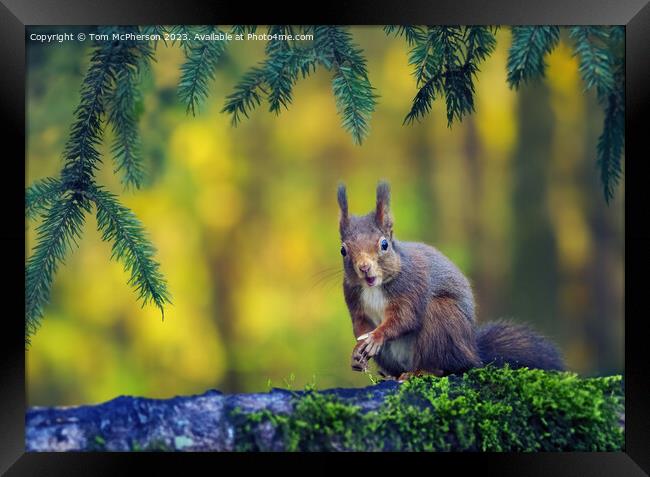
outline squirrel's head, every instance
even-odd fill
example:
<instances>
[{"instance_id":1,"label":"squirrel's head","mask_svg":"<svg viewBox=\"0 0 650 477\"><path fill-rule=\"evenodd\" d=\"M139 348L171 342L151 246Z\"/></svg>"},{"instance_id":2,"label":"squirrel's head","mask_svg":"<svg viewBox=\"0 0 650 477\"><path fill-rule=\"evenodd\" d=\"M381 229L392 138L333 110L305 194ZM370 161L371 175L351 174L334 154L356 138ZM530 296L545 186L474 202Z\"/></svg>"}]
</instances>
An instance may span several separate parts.
<instances>
[{"instance_id":1,"label":"squirrel's head","mask_svg":"<svg viewBox=\"0 0 650 477\"><path fill-rule=\"evenodd\" d=\"M400 266L399 254L394 250L393 235L393 223L390 211L390 185L385 182L380 182L377 187L376 204L375 209L366 215L360 216L349 215L347 197L345 185L341 184L338 188L338 201L341 213L339 226L341 241L341 254L343 258L345 273L345 279L348 283L371 287L379 286L389 281L399 272Z\"/></svg>"}]
</instances>

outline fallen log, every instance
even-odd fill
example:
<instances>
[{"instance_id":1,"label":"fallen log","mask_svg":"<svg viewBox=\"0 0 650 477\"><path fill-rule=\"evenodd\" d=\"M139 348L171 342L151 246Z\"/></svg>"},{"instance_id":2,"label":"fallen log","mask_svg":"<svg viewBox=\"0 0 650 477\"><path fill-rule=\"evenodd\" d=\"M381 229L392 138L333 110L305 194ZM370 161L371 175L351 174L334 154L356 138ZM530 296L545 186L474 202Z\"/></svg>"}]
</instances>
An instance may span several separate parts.
<instances>
[{"instance_id":1,"label":"fallen log","mask_svg":"<svg viewBox=\"0 0 650 477\"><path fill-rule=\"evenodd\" d=\"M365 388L293 391L274 389L267 393L227 395L213 389L200 395L158 399L123 396L98 405L28 409L26 417L26 451L313 451L330 450L351 451L391 451L414 450L449 451L518 451L581 450L606 451L622 449L624 420L622 378L618 376L598 378L581 378L574 374L522 369L517 370L488 367L471 371L462 376L413 378L405 383L386 381Z\"/></svg>"}]
</instances>

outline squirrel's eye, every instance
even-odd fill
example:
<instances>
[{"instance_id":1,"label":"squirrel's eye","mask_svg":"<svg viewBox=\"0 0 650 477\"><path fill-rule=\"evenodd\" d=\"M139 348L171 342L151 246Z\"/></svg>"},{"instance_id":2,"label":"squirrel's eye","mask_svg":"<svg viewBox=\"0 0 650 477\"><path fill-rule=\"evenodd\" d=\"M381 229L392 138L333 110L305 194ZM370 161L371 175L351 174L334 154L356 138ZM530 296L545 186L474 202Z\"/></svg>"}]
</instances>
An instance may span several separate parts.
<instances>
[{"instance_id":1,"label":"squirrel's eye","mask_svg":"<svg viewBox=\"0 0 650 477\"><path fill-rule=\"evenodd\" d=\"M381 248L384 252L385 251L388 249L388 241L384 238L383 238L380 243Z\"/></svg>"},{"instance_id":2,"label":"squirrel's eye","mask_svg":"<svg viewBox=\"0 0 650 477\"><path fill-rule=\"evenodd\" d=\"M345 257L347 255L347 251L345 247L346 246L341 246L340 252L343 257Z\"/></svg>"}]
</instances>

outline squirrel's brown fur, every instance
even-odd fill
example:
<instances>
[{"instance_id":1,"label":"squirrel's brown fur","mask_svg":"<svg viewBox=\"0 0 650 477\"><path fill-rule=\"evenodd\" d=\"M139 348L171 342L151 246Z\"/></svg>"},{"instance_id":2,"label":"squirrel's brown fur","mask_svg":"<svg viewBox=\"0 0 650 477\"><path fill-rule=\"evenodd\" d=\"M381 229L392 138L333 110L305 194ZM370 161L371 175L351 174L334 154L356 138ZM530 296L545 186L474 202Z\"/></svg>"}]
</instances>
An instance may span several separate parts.
<instances>
[{"instance_id":1,"label":"squirrel's brown fur","mask_svg":"<svg viewBox=\"0 0 650 477\"><path fill-rule=\"evenodd\" d=\"M509 364L513 367L526 367L548 369L565 369L560 354L552 343L526 326L500 321L478 328L475 323L473 294L469 281L455 265L437 249L426 244L398 241L393 236L393 221L390 211L390 190L387 183L379 182L375 210L364 216L349 215L346 189L342 184L338 190L338 200L341 212L339 225L344 269L344 295L352 319L353 331L358 341L353 350L352 367L356 370L366 369L368 358L374 357L383 374L397 376L424 373L440 375L460 372L492 362L497 365Z\"/></svg>"}]
</instances>

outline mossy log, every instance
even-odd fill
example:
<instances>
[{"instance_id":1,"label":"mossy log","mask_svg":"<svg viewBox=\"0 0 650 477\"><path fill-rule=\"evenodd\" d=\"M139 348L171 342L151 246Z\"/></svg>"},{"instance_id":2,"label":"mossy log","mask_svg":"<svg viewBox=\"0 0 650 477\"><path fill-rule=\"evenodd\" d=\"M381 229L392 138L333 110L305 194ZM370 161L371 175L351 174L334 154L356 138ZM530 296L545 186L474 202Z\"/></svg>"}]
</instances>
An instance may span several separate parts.
<instances>
[{"instance_id":1,"label":"mossy log","mask_svg":"<svg viewBox=\"0 0 650 477\"><path fill-rule=\"evenodd\" d=\"M523 369L517 370L487 367L473 370L462 376L413 378L405 383L386 381L367 388L293 391L274 389L267 393L225 395L215 390L199 395L160 400L123 396L99 405L71 407L31 408L26 415L26 451L287 451L420 451L602 451L623 450L624 404L621 377L581 378L574 374Z\"/></svg>"}]
</instances>

